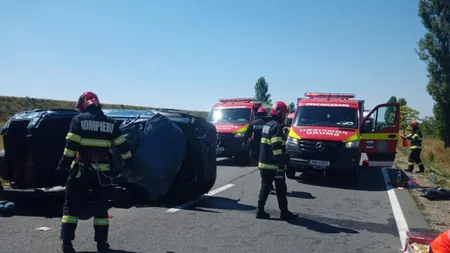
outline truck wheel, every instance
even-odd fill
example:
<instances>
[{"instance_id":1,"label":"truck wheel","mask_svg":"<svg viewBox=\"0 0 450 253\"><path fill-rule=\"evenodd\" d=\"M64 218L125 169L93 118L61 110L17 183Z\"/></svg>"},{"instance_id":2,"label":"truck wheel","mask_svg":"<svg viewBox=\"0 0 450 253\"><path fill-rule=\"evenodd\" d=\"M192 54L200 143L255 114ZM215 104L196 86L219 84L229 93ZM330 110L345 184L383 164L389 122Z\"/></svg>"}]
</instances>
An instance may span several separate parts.
<instances>
[{"instance_id":1,"label":"truck wheel","mask_svg":"<svg viewBox=\"0 0 450 253\"><path fill-rule=\"evenodd\" d=\"M359 180L360 172L360 168L358 165L355 169L348 171L348 177L349 183L356 184L358 184Z\"/></svg>"},{"instance_id":2,"label":"truck wheel","mask_svg":"<svg viewBox=\"0 0 450 253\"><path fill-rule=\"evenodd\" d=\"M249 165L252 161L252 157L253 158L251 149L248 150L241 153L236 156L236 160L237 160L239 164L245 165Z\"/></svg>"},{"instance_id":3,"label":"truck wheel","mask_svg":"<svg viewBox=\"0 0 450 253\"><path fill-rule=\"evenodd\" d=\"M288 167L286 173L286 177L289 179L295 179L295 175L296 171L293 167Z\"/></svg>"}]
</instances>

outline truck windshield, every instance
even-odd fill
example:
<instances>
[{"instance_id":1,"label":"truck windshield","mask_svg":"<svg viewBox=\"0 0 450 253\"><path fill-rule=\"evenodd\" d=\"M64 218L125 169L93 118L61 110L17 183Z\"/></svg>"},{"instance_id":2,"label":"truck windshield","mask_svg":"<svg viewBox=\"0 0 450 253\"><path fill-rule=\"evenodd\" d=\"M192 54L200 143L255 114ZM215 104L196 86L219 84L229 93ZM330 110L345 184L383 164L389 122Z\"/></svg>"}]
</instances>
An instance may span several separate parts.
<instances>
[{"instance_id":1,"label":"truck windshield","mask_svg":"<svg viewBox=\"0 0 450 253\"><path fill-rule=\"evenodd\" d=\"M310 106L299 106L296 114L294 120L294 125L299 126L316 126L333 127L358 128L358 113L356 108L334 107Z\"/></svg>"},{"instance_id":2,"label":"truck windshield","mask_svg":"<svg viewBox=\"0 0 450 253\"><path fill-rule=\"evenodd\" d=\"M250 120L251 113L251 109L249 108L221 108L219 109L215 109L211 110L211 111L207 118L207 121L214 124L215 123L248 123Z\"/></svg>"}]
</instances>

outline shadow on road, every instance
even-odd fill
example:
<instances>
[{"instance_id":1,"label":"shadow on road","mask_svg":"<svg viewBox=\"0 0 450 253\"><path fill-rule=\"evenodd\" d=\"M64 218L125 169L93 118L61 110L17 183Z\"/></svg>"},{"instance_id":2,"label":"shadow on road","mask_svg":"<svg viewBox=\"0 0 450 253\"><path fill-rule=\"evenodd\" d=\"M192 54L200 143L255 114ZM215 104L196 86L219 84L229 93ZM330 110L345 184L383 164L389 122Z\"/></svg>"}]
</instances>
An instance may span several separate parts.
<instances>
[{"instance_id":1,"label":"shadow on road","mask_svg":"<svg viewBox=\"0 0 450 253\"><path fill-rule=\"evenodd\" d=\"M252 211L256 209L256 207L249 205L239 203L237 200L221 197L216 197L212 196L200 201L190 208L185 209L188 210L192 210L219 213L216 211L206 210L203 208L214 209L230 210L245 211Z\"/></svg>"},{"instance_id":2,"label":"shadow on road","mask_svg":"<svg viewBox=\"0 0 450 253\"><path fill-rule=\"evenodd\" d=\"M23 199L20 201L14 201L15 207L6 213L1 216L2 217L22 216L35 217L42 217L49 218L62 217L62 209L63 203L60 199L56 199L50 198L52 199L45 199L41 200L33 199Z\"/></svg>"},{"instance_id":3,"label":"shadow on road","mask_svg":"<svg viewBox=\"0 0 450 253\"><path fill-rule=\"evenodd\" d=\"M235 159L231 158L224 158L226 159L217 160L217 166L237 167L252 167L256 166L256 163L245 164L245 165Z\"/></svg>"},{"instance_id":4,"label":"shadow on road","mask_svg":"<svg viewBox=\"0 0 450 253\"><path fill-rule=\"evenodd\" d=\"M288 223L294 225L304 227L308 229L309 230L311 230L322 233L335 234L343 233L350 234L358 234L359 232L355 230L346 228L340 227L335 226L321 222L313 220L306 218L300 217L297 219L292 221L288 221Z\"/></svg>"},{"instance_id":5,"label":"shadow on road","mask_svg":"<svg viewBox=\"0 0 450 253\"><path fill-rule=\"evenodd\" d=\"M112 249L108 252L113 253L142 253L140 252L131 251L121 250L114 250ZM77 251L77 253L97 253L97 251Z\"/></svg>"},{"instance_id":6,"label":"shadow on road","mask_svg":"<svg viewBox=\"0 0 450 253\"><path fill-rule=\"evenodd\" d=\"M398 232L395 220L394 218L387 218L385 223L378 223L367 221L360 221L353 219L347 219L330 217L326 217L318 215L303 213L293 212L298 214L299 218L295 220L287 222L290 224L307 228L307 229L322 233L340 233L355 234L360 233L357 231L367 231L372 233L383 234L387 234L393 236L398 236ZM267 210L272 214L276 212L275 210ZM279 220L279 218L270 218L273 220Z\"/></svg>"},{"instance_id":7,"label":"shadow on road","mask_svg":"<svg viewBox=\"0 0 450 253\"><path fill-rule=\"evenodd\" d=\"M5 215L0 216L5 218L14 216L35 217L54 218L58 217L62 217L63 203L64 199L51 198L47 199L23 199L19 201L14 202L15 206L12 210ZM80 217L80 220L85 220L89 219L93 217L92 206L91 204L86 203L83 209L84 211Z\"/></svg>"},{"instance_id":8,"label":"shadow on road","mask_svg":"<svg viewBox=\"0 0 450 253\"><path fill-rule=\"evenodd\" d=\"M386 187L382 173L380 169L369 169L361 168L359 177L357 183L351 182L348 177L345 173L341 174L337 172L333 173L328 173L327 178L322 174L308 174L310 175L302 174L296 178L299 183L310 185L325 187L344 189L352 190L369 191L385 191Z\"/></svg>"},{"instance_id":9,"label":"shadow on road","mask_svg":"<svg viewBox=\"0 0 450 253\"><path fill-rule=\"evenodd\" d=\"M304 199L316 199L316 197L312 195L312 194L308 192L292 191L287 193L287 197L299 198ZM276 195L276 193L275 192L271 192L272 195Z\"/></svg>"}]
</instances>

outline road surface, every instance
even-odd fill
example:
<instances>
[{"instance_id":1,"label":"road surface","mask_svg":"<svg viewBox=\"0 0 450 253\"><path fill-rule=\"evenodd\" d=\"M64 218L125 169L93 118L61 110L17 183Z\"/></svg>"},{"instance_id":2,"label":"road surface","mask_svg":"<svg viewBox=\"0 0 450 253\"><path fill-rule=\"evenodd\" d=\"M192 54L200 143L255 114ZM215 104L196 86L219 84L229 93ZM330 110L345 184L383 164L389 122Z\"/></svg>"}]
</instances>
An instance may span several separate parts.
<instances>
[{"instance_id":1,"label":"road surface","mask_svg":"<svg viewBox=\"0 0 450 253\"><path fill-rule=\"evenodd\" d=\"M300 219L290 222L278 221L279 213L275 194L270 196L266 208L274 218L270 220L258 220L254 218L260 184L260 175L256 167L236 167L231 159L218 160L218 178L212 195L183 208L171 207L145 207L125 209L111 209L110 242L116 252L188 253L217 252L247 252L269 253L280 252L288 253L309 252L325 253L329 252L358 253L400 252L401 244L397 225L399 217L398 210L392 208L392 196L388 197L383 173L379 170L363 170L359 185L351 187L341 183L326 183L319 177L310 178L304 181L288 180L288 200L291 211L300 214ZM16 253L33 252L59 252L60 248L59 233L60 217L46 218L36 210L27 209L24 213L11 217L0 218L0 252ZM410 228L429 228L406 191L395 191L394 195L402 207L400 217L404 217ZM79 222L76 239L74 244L78 252L96 252L93 237L92 219ZM42 227L49 227L48 231L38 231ZM399 227L405 225L400 220ZM390 172L395 178L395 171Z\"/></svg>"}]
</instances>

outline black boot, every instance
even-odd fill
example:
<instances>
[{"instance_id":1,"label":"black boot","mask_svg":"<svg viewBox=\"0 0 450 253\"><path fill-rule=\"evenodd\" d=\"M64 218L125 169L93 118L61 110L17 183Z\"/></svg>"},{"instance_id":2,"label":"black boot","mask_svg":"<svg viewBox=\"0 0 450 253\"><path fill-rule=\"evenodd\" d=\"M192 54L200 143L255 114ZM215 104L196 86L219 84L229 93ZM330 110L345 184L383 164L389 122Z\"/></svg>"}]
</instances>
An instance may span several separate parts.
<instances>
[{"instance_id":1,"label":"black boot","mask_svg":"<svg viewBox=\"0 0 450 253\"><path fill-rule=\"evenodd\" d=\"M270 218L270 214L266 212L265 212L263 207L259 207L257 210L256 217L258 219L266 219Z\"/></svg>"},{"instance_id":2,"label":"black boot","mask_svg":"<svg viewBox=\"0 0 450 253\"><path fill-rule=\"evenodd\" d=\"M424 173L425 172L425 168L423 164L424 163L422 163L418 165L419 169L419 173Z\"/></svg>"},{"instance_id":3,"label":"black boot","mask_svg":"<svg viewBox=\"0 0 450 253\"><path fill-rule=\"evenodd\" d=\"M74 250L73 245L71 241L64 241L63 239L62 248L63 253L75 253L75 248Z\"/></svg>"},{"instance_id":4,"label":"black boot","mask_svg":"<svg viewBox=\"0 0 450 253\"><path fill-rule=\"evenodd\" d=\"M406 170L405 171L409 172L413 172L414 168L414 165L409 164Z\"/></svg>"},{"instance_id":5,"label":"black boot","mask_svg":"<svg viewBox=\"0 0 450 253\"><path fill-rule=\"evenodd\" d=\"M110 246L108 242L104 241L105 242L97 242L97 251L100 253L105 253L110 252Z\"/></svg>"},{"instance_id":6,"label":"black boot","mask_svg":"<svg viewBox=\"0 0 450 253\"><path fill-rule=\"evenodd\" d=\"M286 221L293 220L297 218L298 216L297 214L293 214L293 213L287 210L285 211L281 211L280 215L280 219Z\"/></svg>"}]
</instances>

